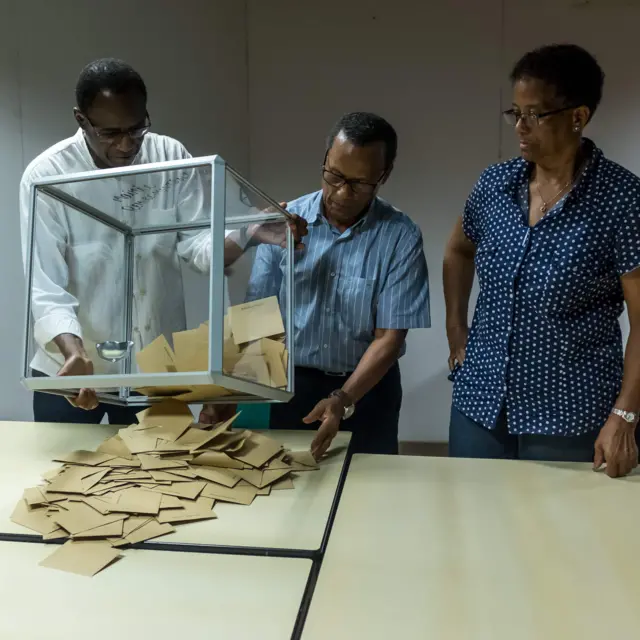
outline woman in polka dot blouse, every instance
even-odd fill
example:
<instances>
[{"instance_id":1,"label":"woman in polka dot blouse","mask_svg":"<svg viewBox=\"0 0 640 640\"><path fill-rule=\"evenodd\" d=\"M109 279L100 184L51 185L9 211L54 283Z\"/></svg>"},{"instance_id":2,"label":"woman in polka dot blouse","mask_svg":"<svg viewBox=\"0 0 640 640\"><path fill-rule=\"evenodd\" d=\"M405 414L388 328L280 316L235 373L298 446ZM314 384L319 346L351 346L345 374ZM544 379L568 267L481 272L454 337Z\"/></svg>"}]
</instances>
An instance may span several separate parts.
<instances>
[{"instance_id":1,"label":"woman in polka dot blouse","mask_svg":"<svg viewBox=\"0 0 640 640\"><path fill-rule=\"evenodd\" d=\"M579 461L593 461L597 469L606 463L606 472L613 477L627 474L639 463L635 435L640 399L640 178L608 159L583 133L599 105L605 76L594 57L575 45L550 45L526 54L512 70L513 104L504 114L518 135L521 157L489 167L480 177L451 236L445 254L444 279L450 359L454 389L450 428L451 456ZM466 320L474 271L478 274L480 292L470 331ZM624 356L619 319L626 303L631 329Z\"/></svg>"}]
</instances>

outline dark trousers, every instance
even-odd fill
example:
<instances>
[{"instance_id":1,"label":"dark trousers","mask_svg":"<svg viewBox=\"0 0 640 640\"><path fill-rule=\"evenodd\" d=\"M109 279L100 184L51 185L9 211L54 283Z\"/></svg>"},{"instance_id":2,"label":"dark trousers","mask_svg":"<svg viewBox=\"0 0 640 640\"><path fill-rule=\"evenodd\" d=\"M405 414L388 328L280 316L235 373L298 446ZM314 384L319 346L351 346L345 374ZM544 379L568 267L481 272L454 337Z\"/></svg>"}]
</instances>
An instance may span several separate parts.
<instances>
[{"instance_id":1,"label":"dark trousers","mask_svg":"<svg viewBox=\"0 0 640 640\"><path fill-rule=\"evenodd\" d=\"M561 436L528 434L516 435L508 433L507 426L506 411L501 412L496 429L488 429L468 417L452 406L449 434L449 453L450 457L471 458L495 458L546 461L579 462L592 462L594 458L594 446L599 430L579 436Z\"/></svg>"},{"instance_id":2,"label":"dark trousers","mask_svg":"<svg viewBox=\"0 0 640 640\"><path fill-rule=\"evenodd\" d=\"M136 422L136 413L141 411L142 407L123 407L100 403L97 408L88 411L71 405L65 397L36 391L33 397L33 405L34 421L39 422L89 424L100 424L106 414L108 418L109 424L126 426ZM32 374L36 377L45 377L45 374L34 370Z\"/></svg>"},{"instance_id":3,"label":"dark trousers","mask_svg":"<svg viewBox=\"0 0 640 640\"><path fill-rule=\"evenodd\" d=\"M341 430L352 431L351 451L355 453L398 454L398 427L402 396L402 390L399 366L395 364L376 386L357 403L355 412L352 417L341 422ZM342 387L348 376L329 375L319 370L302 367L295 367L295 397L287 404L273 404L271 408L270 427L274 429L318 429L319 423L306 425L302 421L312 410L320 400L324 399L333 391Z\"/></svg>"}]
</instances>

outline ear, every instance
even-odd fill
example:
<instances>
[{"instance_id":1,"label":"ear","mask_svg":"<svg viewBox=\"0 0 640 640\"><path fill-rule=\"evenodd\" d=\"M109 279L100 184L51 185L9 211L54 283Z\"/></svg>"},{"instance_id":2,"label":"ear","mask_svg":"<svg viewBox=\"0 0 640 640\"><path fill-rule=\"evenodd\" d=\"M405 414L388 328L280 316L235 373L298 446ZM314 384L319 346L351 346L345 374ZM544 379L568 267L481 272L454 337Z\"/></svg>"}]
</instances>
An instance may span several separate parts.
<instances>
[{"instance_id":1,"label":"ear","mask_svg":"<svg viewBox=\"0 0 640 640\"><path fill-rule=\"evenodd\" d=\"M380 185L382 185L386 183L393 169L394 165L392 164L391 164L386 171L384 175L380 181Z\"/></svg>"},{"instance_id":2,"label":"ear","mask_svg":"<svg viewBox=\"0 0 640 640\"><path fill-rule=\"evenodd\" d=\"M575 109L573 113L573 125L574 131L581 133L587 125L590 119L591 115L590 109L586 106L582 106Z\"/></svg>"},{"instance_id":3,"label":"ear","mask_svg":"<svg viewBox=\"0 0 640 640\"><path fill-rule=\"evenodd\" d=\"M74 117L77 123L80 127L84 129L86 126L86 119L84 115L83 115L78 107L74 107L73 111Z\"/></svg>"}]
</instances>

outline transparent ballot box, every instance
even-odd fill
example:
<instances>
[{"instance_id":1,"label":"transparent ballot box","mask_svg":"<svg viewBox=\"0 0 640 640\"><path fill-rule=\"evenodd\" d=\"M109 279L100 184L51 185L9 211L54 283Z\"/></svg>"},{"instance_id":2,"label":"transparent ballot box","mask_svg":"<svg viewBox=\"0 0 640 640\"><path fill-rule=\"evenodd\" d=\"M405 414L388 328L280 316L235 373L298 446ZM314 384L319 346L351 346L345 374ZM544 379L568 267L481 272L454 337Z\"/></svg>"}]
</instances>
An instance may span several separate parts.
<instances>
[{"instance_id":1,"label":"transparent ballot box","mask_svg":"<svg viewBox=\"0 0 640 640\"><path fill-rule=\"evenodd\" d=\"M189 403L218 402L287 401L293 396L292 351L294 240L285 210L236 172L219 155L81 173L38 180L32 188L26 268L27 275L26 328L23 381L26 388L73 397L83 388L95 389L100 401L123 405L146 405L171 396ZM81 345L87 355L74 358L67 344Z\"/></svg>"}]
</instances>

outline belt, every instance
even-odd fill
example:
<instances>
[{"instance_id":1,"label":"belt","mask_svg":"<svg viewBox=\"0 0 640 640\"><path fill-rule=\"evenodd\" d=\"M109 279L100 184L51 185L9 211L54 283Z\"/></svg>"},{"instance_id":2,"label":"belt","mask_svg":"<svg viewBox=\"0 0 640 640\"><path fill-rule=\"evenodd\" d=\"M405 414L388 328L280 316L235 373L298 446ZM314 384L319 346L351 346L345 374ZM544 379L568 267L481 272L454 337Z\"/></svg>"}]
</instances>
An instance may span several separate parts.
<instances>
[{"instance_id":1,"label":"belt","mask_svg":"<svg viewBox=\"0 0 640 640\"><path fill-rule=\"evenodd\" d=\"M326 371L311 367L299 366L295 368L331 377L345 378L351 375L353 373L350 371L343 371L339 372L333 371Z\"/></svg>"}]
</instances>

